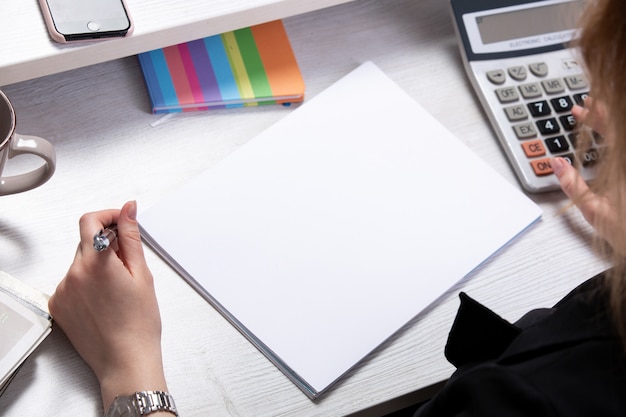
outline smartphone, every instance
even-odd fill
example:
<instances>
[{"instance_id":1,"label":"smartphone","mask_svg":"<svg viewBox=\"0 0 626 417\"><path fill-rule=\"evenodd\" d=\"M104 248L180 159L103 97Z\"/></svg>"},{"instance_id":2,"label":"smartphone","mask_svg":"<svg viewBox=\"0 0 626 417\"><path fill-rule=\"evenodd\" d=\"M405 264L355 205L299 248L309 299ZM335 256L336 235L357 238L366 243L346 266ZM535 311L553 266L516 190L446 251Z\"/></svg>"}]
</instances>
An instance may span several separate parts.
<instances>
[{"instance_id":1,"label":"smartphone","mask_svg":"<svg viewBox=\"0 0 626 417\"><path fill-rule=\"evenodd\" d=\"M57 42L66 43L76 41L94 40L118 37L123 37L131 33L133 29L133 24L124 0L38 0L50 35Z\"/></svg>"}]
</instances>

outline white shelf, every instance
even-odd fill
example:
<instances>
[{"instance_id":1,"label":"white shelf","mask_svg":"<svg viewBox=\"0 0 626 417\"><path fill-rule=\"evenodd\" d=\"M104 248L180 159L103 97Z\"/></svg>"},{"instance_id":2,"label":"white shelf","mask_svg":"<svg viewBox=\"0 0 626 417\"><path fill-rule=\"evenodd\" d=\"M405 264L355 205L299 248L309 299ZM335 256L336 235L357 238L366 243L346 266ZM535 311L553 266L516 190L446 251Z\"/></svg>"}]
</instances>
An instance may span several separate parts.
<instances>
[{"instance_id":1,"label":"white shelf","mask_svg":"<svg viewBox=\"0 0 626 417\"><path fill-rule=\"evenodd\" d=\"M4 35L0 48L0 86L6 85L107 61L240 28L276 19L280 19L347 2L351 0L220 0L126 0L135 25L134 33L127 38L66 45L54 42L49 36L37 1L4 0L0 8L0 26Z\"/></svg>"}]
</instances>

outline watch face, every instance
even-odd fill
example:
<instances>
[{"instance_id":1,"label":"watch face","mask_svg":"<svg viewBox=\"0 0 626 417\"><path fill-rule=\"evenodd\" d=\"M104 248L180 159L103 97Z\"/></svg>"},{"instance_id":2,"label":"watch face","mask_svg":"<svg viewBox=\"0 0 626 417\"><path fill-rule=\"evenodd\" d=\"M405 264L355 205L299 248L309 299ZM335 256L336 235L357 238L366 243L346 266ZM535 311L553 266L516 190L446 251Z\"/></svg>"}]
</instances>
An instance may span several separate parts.
<instances>
[{"instance_id":1,"label":"watch face","mask_svg":"<svg viewBox=\"0 0 626 417\"><path fill-rule=\"evenodd\" d=\"M133 402L133 399L129 397L117 397L112 404L108 411L106 417L140 417Z\"/></svg>"}]
</instances>

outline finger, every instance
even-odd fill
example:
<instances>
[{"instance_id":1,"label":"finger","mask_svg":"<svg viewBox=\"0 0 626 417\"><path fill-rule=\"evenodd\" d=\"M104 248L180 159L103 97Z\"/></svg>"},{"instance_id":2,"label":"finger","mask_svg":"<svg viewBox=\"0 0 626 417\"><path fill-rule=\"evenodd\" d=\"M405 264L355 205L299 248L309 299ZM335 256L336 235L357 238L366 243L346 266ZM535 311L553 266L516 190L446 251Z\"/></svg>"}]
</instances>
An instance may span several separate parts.
<instances>
[{"instance_id":1,"label":"finger","mask_svg":"<svg viewBox=\"0 0 626 417\"><path fill-rule=\"evenodd\" d=\"M118 228L118 244L120 257L132 275L135 276L142 275L145 267L145 261L140 232L136 218L137 206L135 201L129 201L121 209L117 224Z\"/></svg>"},{"instance_id":2,"label":"finger","mask_svg":"<svg viewBox=\"0 0 626 417\"><path fill-rule=\"evenodd\" d=\"M604 200L599 197L591 191L589 187L577 170L564 159L560 157L555 157L551 162L554 172L558 179L562 190L578 208L586 220L593 226L595 226L595 219L601 209Z\"/></svg>"},{"instance_id":3,"label":"finger","mask_svg":"<svg viewBox=\"0 0 626 417\"><path fill-rule=\"evenodd\" d=\"M589 188L576 169L563 158L557 157L552 159L551 163L554 173L559 181L561 188L568 197L574 202L578 200L587 193L589 192Z\"/></svg>"},{"instance_id":4,"label":"finger","mask_svg":"<svg viewBox=\"0 0 626 417\"><path fill-rule=\"evenodd\" d=\"M79 252L84 254L84 251L93 251L93 237L102 229L116 223L119 216L119 210L115 209L111 209L109 210L104 210L85 214L79 219L80 237Z\"/></svg>"},{"instance_id":5,"label":"finger","mask_svg":"<svg viewBox=\"0 0 626 417\"><path fill-rule=\"evenodd\" d=\"M606 127L605 123L606 117L606 110L604 106L601 102L595 101L590 97L587 97L584 101L583 106L575 105L572 108L572 113L578 122L587 126L596 132L602 135L606 135Z\"/></svg>"},{"instance_id":6,"label":"finger","mask_svg":"<svg viewBox=\"0 0 626 417\"><path fill-rule=\"evenodd\" d=\"M572 113L576 119L580 124L584 124L589 111L588 109L579 105L575 104L571 109Z\"/></svg>"}]
</instances>

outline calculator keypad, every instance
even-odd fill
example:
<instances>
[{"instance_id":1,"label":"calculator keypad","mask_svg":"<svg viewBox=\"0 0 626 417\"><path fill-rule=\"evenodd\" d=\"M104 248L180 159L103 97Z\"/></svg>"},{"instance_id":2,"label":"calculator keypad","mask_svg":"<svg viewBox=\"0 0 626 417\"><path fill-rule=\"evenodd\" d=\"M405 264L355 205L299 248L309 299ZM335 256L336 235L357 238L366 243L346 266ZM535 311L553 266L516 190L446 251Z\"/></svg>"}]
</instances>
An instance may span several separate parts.
<instances>
[{"instance_id":1,"label":"calculator keypad","mask_svg":"<svg viewBox=\"0 0 626 417\"><path fill-rule=\"evenodd\" d=\"M549 163L552 156L562 156L573 164L576 142L576 121L571 111L574 104L582 105L586 96L588 85L583 74L574 74L561 77L551 76L548 62L535 62L527 65L515 65L487 72L487 78L493 86L493 90L522 149L534 174L539 177L554 173ZM590 166L598 159L598 150L593 146L584 156L583 166Z\"/></svg>"}]
</instances>

